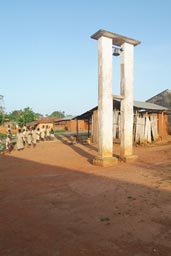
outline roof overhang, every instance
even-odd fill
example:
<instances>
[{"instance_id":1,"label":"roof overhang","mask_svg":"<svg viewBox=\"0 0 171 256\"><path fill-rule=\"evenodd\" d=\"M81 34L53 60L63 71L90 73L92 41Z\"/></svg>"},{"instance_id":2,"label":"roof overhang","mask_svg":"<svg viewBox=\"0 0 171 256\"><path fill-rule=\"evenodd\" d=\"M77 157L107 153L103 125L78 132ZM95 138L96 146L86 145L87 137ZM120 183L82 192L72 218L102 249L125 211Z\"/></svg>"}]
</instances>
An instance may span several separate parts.
<instances>
[{"instance_id":1,"label":"roof overhang","mask_svg":"<svg viewBox=\"0 0 171 256\"><path fill-rule=\"evenodd\" d=\"M152 113L160 113L171 114L171 110L168 109L162 106L156 104L144 102L138 101L134 101L133 103L133 107L135 111L137 111L141 113L145 112ZM86 120L91 119L94 111L97 110L98 110L98 106L95 107L87 111L80 115L73 118L73 119L82 120ZM122 97L115 98L117 97L115 96L114 95L113 102L113 108L120 109L120 102L122 99Z\"/></svg>"},{"instance_id":2,"label":"roof overhang","mask_svg":"<svg viewBox=\"0 0 171 256\"><path fill-rule=\"evenodd\" d=\"M113 45L120 46L124 43L128 43L133 45L136 46L142 42L139 41L134 39L121 35L114 33L104 30L100 29L102 30L99 30L91 36L91 38L97 40L101 37L105 37L113 39L112 40Z\"/></svg>"}]
</instances>

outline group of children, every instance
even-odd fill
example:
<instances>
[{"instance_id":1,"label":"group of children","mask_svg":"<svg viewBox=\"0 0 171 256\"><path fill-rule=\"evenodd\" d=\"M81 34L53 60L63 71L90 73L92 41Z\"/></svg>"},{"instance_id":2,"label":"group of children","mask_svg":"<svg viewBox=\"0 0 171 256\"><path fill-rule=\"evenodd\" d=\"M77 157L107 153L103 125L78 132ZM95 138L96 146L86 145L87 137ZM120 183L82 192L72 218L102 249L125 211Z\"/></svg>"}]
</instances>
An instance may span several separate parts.
<instances>
[{"instance_id":1,"label":"group of children","mask_svg":"<svg viewBox=\"0 0 171 256\"><path fill-rule=\"evenodd\" d=\"M25 146L31 147L31 146L35 147L37 142L42 141L49 140L53 140L54 138L54 133L53 129L48 126L44 126L44 124L41 128L31 127L27 127L19 128L15 138L16 149L19 151L24 149ZM11 152L14 146L13 147L14 143L12 141L12 135L11 130L8 126L7 131L7 135L5 143L5 149L7 152ZM0 148L1 146L2 148L2 144L0 140Z\"/></svg>"}]
</instances>

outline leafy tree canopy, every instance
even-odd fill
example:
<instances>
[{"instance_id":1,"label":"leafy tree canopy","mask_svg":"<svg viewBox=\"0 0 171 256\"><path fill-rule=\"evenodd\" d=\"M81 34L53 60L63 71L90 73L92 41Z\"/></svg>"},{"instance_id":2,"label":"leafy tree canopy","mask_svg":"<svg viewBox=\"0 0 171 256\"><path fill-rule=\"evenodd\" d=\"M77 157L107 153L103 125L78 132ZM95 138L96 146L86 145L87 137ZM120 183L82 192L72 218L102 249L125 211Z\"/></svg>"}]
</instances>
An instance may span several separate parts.
<instances>
[{"instance_id":1,"label":"leafy tree canopy","mask_svg":"<svg viewBox=\"0 0 171 256\"><path fill-rule=\"evenodd\" d=\"M25 125L30 122L32 122L38 119L39 118L44 116L38 113L34 113L30 107L26 107L28 108L24 108L24 110L15 110L8 114L8 117L10 121L14 121L17 122L20 127L24 126Z\"/></svg>"},{"instance_id":2,"label":"leafy tree canopy","mask_svg":"<svg viewBox=\"0 0 171 256\"><path fill-rule=\"evenodd\" d=\"M35 121L41 118L43 118L43 116L42 114L33 112L33 110L29 107L27 107L22 110L15 110L9 113L3 113L3 111L0 111L0 124L2 124L4 120L4 119L8 119L12 122L15 122L21 127L27 124L28 123ZM61 118L65 117L65 112L63 111L55 111L50 114L51 115L45 115L48 117L54 117Z\"/></svg>"},{"instance_id":3,"label":"leafy tree canopy","mask_svg":"<svg viewBox=\"0 0 171 256\"><path fill-rule=\"evenodd\" d=\"M54 117L61 118L65 117L65 112L63 111L56 111L52 112L49 116L50 117Z\"/></svg>"},{"instance_id":4,"label":"leafy tree canopy","mask_svg":"<svg viewBox=\"0 0 171 256\"><path fill-rule=\"evenodd\" d=\"M0 112L0 126L2 124L4 119L4 115L3 112Z\"/></svg>"}]
</instances>

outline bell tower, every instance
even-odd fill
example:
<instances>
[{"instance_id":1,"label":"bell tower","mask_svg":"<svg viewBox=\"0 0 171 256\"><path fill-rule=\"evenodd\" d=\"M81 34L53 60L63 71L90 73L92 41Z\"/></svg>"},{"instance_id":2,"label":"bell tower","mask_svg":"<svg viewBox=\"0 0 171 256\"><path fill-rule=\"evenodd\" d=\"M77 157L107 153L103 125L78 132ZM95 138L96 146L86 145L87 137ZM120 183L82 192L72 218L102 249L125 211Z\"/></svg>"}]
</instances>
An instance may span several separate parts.
<instances>
[{"instance_id":1,"label":"bell tower","mask_svg":"<svg viewBox=\"0 0 171 256\"><path fill-rule=\"evenodd\" d=\"M100 30L91 36L92 39L98 40L98 156L94 159L93 163L96 165L107 166L111 166L117 163L117 158L113 158L113 105L112 84L112 48L115 46L119 47L113 54L115 56L120 56L120 95L118 97L121 101L121 146L120 157L126 160L134 158L133 153L133 103L134 73L134 46L140 44L140 41L133 39L120 35L104 30Z\"/></svg>"}]
</instances>

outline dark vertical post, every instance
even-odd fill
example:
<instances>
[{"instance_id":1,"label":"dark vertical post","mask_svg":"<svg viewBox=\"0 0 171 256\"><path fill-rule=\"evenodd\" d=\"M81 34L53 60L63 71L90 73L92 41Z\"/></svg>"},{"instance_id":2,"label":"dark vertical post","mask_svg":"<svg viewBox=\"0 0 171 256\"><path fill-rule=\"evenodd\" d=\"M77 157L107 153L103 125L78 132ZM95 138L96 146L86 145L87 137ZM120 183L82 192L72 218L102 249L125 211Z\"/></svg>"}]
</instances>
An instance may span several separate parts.
<instances>
[{"instance_id":1,"label":"dark vertical post","mask_svg":"<svg viewBox=\"0 0 171 256\"><path fill-rule=\"evenodd\" d=\"M76 119L76 140L78 143L78 119Z\"/></svg>"},{"instance_id":2,"label":"dark vertical post","mask_svg":"<svg viewBox=\"0 0 171 256\"><path fill-rule=\"evenodd\" d=\"M90 138L90 117L88 117L88 138Z\"/></svg>"}]
</instances>

